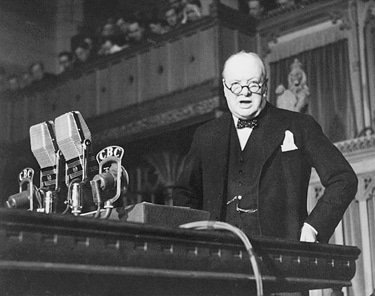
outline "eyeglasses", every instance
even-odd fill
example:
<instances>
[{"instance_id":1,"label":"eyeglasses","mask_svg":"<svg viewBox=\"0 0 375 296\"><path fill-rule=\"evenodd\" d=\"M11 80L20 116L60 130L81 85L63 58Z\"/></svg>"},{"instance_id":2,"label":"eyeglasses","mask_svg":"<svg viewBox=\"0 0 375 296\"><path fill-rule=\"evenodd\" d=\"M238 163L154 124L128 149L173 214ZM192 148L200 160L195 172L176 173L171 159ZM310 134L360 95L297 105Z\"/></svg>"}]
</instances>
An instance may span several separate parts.
<instances>
[{"instance_id":1,"label":"eyeglasses","mask_svg":"<svg viewBox=\"0 0 375 296\"><path fill-rule=\"evenodd\" d=\"M250 94L257 94L262 95L262 88L267 82L267 78L262 85L256 82L251 82L247 85L242 85L238 82L235 82L233 83L228 87L224 79L223 78L223 83L227 89L231 91L233 94L237 95L241 94L241 93L245 87L247 88Z\"/></svg>"}]
</instances>

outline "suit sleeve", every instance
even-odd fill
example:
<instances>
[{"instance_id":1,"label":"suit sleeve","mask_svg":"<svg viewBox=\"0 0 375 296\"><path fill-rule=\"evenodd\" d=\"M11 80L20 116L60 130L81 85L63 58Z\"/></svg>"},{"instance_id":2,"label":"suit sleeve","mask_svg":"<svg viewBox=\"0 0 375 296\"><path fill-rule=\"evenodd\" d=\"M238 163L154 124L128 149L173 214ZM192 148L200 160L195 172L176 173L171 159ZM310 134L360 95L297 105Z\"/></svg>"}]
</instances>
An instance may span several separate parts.
<instances>
[{"instance_id":1,"label":"suit sleeve","mask_svg":"<svg viewBox=\"0 0 375 296\"><path fill-rule=\"evenodd\" d=\"M305 221L317 230L318 234L318 240L322 242L327 242L332 235L336 227L342 218L348 206L354 198L357 191L358 183L358 179L350 165L341 153L329 140L323 133L320 127L311 116L307 116L307 120L303 123L304 127L304 134L305 150L310 160L312 165L316 170L320 178L322 184L325 188L323 196L319 199L317 204Z\"/></svg>"},{"instance_id":2,"label":"suit sleeve","mask_svg":"<svg viewBox=\"0 0 375 296\"><path fill-rule=\"evenodd\" d=\"M173 189L172 197L175 205L191 207L192 208L201 209L203 201L203 193L202 174L200 152L200 134L198 129L195 133L193 139L190 150L185 160L184 167L183 171Z\"/></svg>"}]
</instances>

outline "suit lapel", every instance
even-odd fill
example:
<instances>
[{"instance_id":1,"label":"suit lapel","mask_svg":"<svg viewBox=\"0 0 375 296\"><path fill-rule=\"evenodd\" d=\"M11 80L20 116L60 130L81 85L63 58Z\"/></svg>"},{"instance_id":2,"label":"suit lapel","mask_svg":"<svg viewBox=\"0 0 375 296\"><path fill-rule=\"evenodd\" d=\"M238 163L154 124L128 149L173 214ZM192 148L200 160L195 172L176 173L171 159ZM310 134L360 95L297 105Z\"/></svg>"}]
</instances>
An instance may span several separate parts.
<instances>
[{"instance_id":1,"label":"suit lapel","mask_svg":"<svg viewBox=\"0 0 375 296\"><path fill-rule=\"evenodd\" d=\"M229 146L231 125L233 124L233 119L230 113L225 113L217 122L212 132L212 139L214 139L215 143L211 143L210 147L212 147L211 154L214 158L218 165L217 169L219 170L215 172L216 175L221 173L224 177L226 175L228 162Z\"/></svg>"}]
</instances>

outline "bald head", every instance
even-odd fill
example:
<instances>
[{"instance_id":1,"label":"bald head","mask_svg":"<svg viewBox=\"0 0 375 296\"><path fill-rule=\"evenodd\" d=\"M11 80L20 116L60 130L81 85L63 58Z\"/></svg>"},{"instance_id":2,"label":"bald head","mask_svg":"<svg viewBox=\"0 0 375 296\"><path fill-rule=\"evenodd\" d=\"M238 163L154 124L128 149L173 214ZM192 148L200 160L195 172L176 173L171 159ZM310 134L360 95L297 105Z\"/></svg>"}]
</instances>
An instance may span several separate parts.
<instances>
[{"instance_id":1,"label":"bald head","mask_svg":"<svg viewBox=\"0 0 375 296\"><path fill-rule=\"evenodd\" d=\"M241 51L231 56L226 60L222 74L223 77L226 81L232 73L237 72L246 71L246 68L256 68L260 70L261 76L262 81L266 80L267 76L266 68L264 63L260 57L255 53L251 52L247 52Z\"/></svg>"},{"instance_id":2,"label":"bald head","mask_svg":"<svg viewBox=\"0 0 375 296\"><path fill-rule=\"evenodd\" d=\"M259 115L266 103L267 85L266 69L264 63L258 55L254 53L247 53L243 51L231 56L225 63L223 73L223 79L224 93L230 112L236 117L242 119L251 119Z\"/></svg>"}]
</instances>

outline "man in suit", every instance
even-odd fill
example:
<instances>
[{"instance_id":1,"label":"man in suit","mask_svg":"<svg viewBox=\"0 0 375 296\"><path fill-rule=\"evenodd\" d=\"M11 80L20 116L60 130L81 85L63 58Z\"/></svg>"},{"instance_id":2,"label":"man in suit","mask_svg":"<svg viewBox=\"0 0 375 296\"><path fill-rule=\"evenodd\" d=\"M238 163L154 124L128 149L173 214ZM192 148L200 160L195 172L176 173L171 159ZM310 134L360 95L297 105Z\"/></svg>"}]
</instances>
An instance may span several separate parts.
<instances>
[{"instance_id":1,"label":"man in suit","mask_svg":"<svg viewBox=\"0 0 375 296\"><path fill-rule=\"evenodd\" d=\"M313 242L318 241L327 243L357 191L357 178L351 167L335 146L331 143L311 116L276 108L266 101L267 85L267 75L264 63L255 53L240 52L230 57L224 65L223 76L224 93L230 112L198 128L194 136L190 151L187 156L184 169L173 191L173 197L177 205L184 205L209 211L213 220L225 221L240 228L248 235L258 235ZM312 167L315 168L325 188L324 193L311 213L307 214L307 192Z\"/></svg>"}]
</instances>

